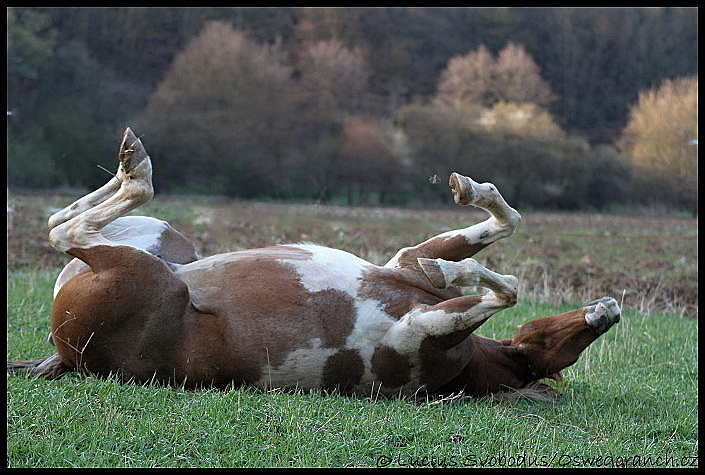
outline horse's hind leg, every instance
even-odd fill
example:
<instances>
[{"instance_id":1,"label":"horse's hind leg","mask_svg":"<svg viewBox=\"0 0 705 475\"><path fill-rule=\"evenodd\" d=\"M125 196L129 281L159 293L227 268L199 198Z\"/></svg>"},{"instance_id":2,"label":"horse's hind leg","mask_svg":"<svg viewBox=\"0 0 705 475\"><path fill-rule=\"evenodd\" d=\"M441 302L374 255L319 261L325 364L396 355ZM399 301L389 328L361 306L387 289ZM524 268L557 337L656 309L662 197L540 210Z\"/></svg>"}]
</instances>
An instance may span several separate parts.
<instances>
[{"instance_id":1,"label":"horse's hind leg","mask_svg":"<svg viewBox=\"0 0 705 475\"><path fill-rule=\"evenodd\" d=\"M453 172L450 177L450 187L456 203L463 206L473 205L489 212L490 216L487 220L463 229L449 231L434 237L416 246L401 249L385 267L410 268L420 270L417 262L417 258L437 258L453 261L458 261L472 256L485 247L502 238L513 234L521 220L520 214L507 204L495 186L490 183L477 183L470 178Z\"/></svg>"},{"instance_id":2,"label":"horse's hind leg","mask_svg":"<svg viewBox=\"0 0 705 475\"><path fill-rule=\"evenodd\" d=\"M153 195L151 162L141 142L128 127L125 132L119 153L120 165L115 179L119 180L119 188L110 198L103 199L109 192L105 191L96 201L101 201L96 205L85 210L93 201L89 200L84 202L74 210L70 209L73 205L51 217L49 223L55 225L49 232L50 243L60 251L66 252L74 248L87 248L98 245L116 246L116 243L104 237L100 231L103 227L132 210L149 201ZM80 213L65 221L62 220L80 209L85 209ZM112 180L104 188L112 190Z\"/></svg>"},{"instance_id":3,"label":"horse's hind leg","mask_svg":"<svg viewBox=\"0 0 705 475\"><path fill-rule=\"evenodd\" d=\"M117 174L102 187L80 198L70 205L51 216L48 221L48 227L52 229L82 213L102 203L119 190L123 181L120 172L124 172L121 166ZM121 159L123 158L122 151L136 150L133 146L137 145L137 140L128 127L124 135L121 147Z\"/></svg>"},{"instance_id":4,"label":"horse's hind leg","mask_svg":"<svg viewBox=\"0 0 705 475\"><path fill-rule=\"evenodd\" d=\"M116 192L120 187L120 178L114 177L107 183L97 190L81 198L62 210L54 214L49 218L48 225L50 230L91 208L103 202Z\"/></svg>"}]
</instances>

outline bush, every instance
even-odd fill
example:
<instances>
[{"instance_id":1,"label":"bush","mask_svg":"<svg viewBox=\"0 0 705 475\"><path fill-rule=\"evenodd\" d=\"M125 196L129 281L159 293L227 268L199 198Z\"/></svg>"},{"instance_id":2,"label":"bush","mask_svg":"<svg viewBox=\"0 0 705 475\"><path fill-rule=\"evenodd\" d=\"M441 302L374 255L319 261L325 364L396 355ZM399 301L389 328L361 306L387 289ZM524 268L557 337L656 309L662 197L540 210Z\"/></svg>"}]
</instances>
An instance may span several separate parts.
<instances>
[{"instance_id":1,"label":"bush","mask_svg":"<svg viewBox=\"0 0 705 475\"><path fill-rule=\"evenodd\" d=\"M628 123L619 144L624 153L631 157L634 167L634 177L633 188L639 193L634 197L642 202L659 201L678 206L686 207L697 213L697 201L698 184L697 180L698 158L697 144L698 130L698 81L697 76L665 80L659 87L640 92L638 101L631 109ZM649 190L646 194L642 190Z\"/></svg>"},{"instance_id":2,"label":"bush","mask_svg":"<svg viewBox=\"0 0 705 475\"><path fill-rule=\"evenodd\" d=\"M470 176L477 181L491 181L498 187L507 201L515 206L558 209L603 208L624 195L624 184L628 176L627 169L614 148L603 146L592 149L584 140L552 133L529 134L520 134L510 127L484 126L481 121L482 111L476 108L454 109L415 105L399 109L397 119L405 132L412 150L413 168L419 175L447 177L453 170ZM433 200L446 200L447 189L435 189ZM427 186L418 191L427 194Z\"/></svg>"}]
</instances>

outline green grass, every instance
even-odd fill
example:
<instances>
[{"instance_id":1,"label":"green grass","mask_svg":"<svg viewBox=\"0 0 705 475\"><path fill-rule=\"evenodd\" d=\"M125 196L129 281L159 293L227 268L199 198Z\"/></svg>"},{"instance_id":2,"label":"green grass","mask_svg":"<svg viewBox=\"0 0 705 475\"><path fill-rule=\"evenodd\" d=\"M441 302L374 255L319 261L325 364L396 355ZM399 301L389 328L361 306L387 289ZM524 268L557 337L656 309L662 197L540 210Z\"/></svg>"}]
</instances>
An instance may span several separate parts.
<instances>
[{"instance_id":1,"label":"green grass","mask_svg":"<svg viewBox=\"0 0 705 475\"><path fill-rule=\"evenodd\" d=\"M642 316L626 306L621 322L587 349L575 365L566 370L562 397L550 402L517 401L509 403L471 400L420 404L402 398L348 397L320 392L243 389L186 391L176 388L130 385L73 374L52 382L14 374L7 377L7 463L9 467L308 467L441 466L642 466L682 466L695 463L698 451L697 320L656 314ZM57 271L8 271L8 360L51 355L53 349L46 344L52 285ZM562 312L572 306L541 304L521 299L518 305L493 317L477 332L486 336L505 337L514 333L516 325L537 317Z\"/></svg>"}]
</instances>

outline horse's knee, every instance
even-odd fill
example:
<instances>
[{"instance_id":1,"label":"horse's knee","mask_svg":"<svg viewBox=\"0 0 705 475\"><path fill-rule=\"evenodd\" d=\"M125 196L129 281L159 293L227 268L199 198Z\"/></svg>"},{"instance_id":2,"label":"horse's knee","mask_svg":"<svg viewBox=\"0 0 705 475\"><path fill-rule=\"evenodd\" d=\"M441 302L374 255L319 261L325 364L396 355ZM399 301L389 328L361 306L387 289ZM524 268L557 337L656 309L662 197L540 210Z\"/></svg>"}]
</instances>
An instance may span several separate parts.
<instances>
[{"instance_id":1,"label":"horse's knee","mask_svg":"<svg viewBox=\"0 0 705 475\"><path fill-rule=\"evenodd\" d=\"M514 208L508 207L501 215L499 214L492 215L490 219L490 227L494 240L510 236L516 231L522 220L521 216Z\"/></svg>"}]
</instances>

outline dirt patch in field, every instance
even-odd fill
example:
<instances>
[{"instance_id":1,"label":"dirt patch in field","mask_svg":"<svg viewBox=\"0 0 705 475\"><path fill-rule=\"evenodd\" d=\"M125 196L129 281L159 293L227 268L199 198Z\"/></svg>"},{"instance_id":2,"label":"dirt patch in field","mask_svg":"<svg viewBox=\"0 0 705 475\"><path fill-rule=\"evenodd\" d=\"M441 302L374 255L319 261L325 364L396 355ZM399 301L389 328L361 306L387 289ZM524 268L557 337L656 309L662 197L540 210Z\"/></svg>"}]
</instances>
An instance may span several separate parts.
<instances>
[{"instance_id":1,"label":"dirt patch in field","mask_svg":"<svg viewBox=\"0 0 705 475\"><path fill-rule=\"evenodd\" d=\"M555 302L587 301L609 295L643 312L659 311L698 318L698 219L623 216L573 213L542 213L524 212L521 226L514 236L498 242L474 256L478 261L497 272L516 275L521 281L520 296ZM193 240L202 255L291 242L315 242L349 251L376 264L384 264L401 247L413 245L444 231L470 225L486 218L485 212L471 208L452 207L436 209L375 208L236 202L217 200L158 197L135 214L145 214L166 220ZM48 243L47 220L50 214L72 202L76 197L44 195L30 196L12 196L12 228L8 227L8 270L27 268L58 270L71 259L55 250Z\"/></svg>"},{"instance_id":2,"label":"dirt patch in field","mask_svg":"<svg viewBox=\"0 0 705 475\"><path fill-rule=\"evenodd\" d=\"M559 289L565 287L565 291L585 300L607 295L620 299L624 296L624 303L645 312L655 310L697 317L698 307L698 245L697 219L633 217L578 214L525 213L522 227L514 237L497 244L507 247L510 256L503 264L519 266L530 256L541 263L540 270L523 277L537 283L538 291L544 290L547 294L551 294L551 287ZM540 289L542 280L549 289Z\"/></svg>"}]
</instances>

